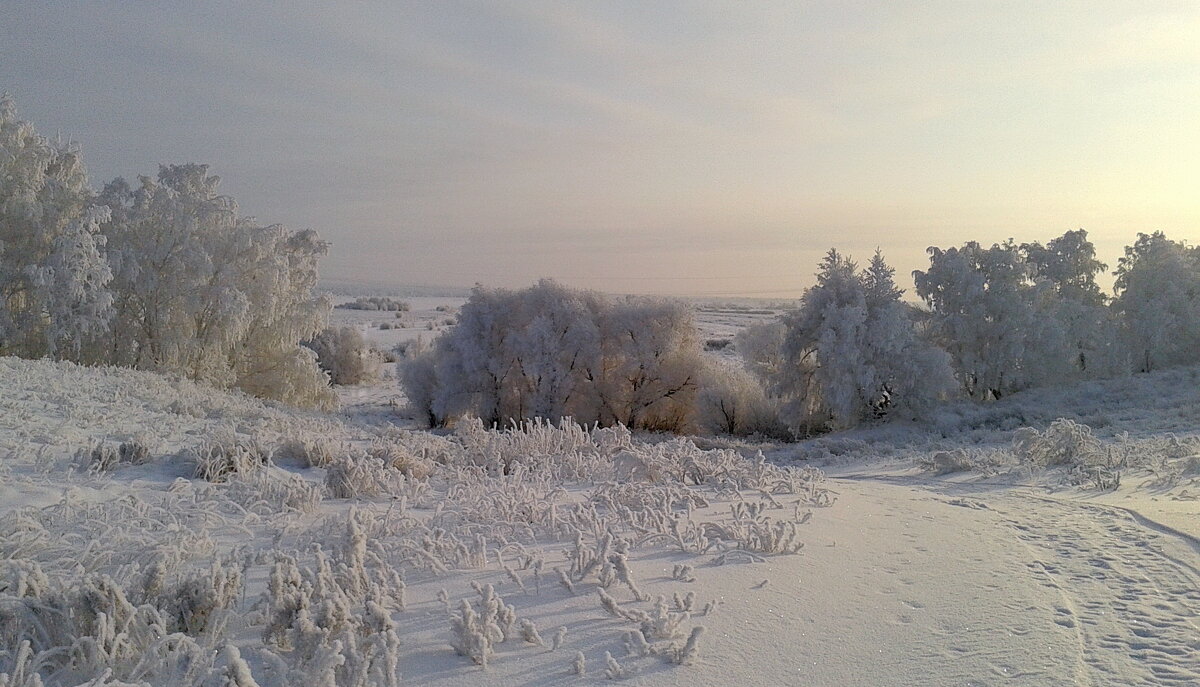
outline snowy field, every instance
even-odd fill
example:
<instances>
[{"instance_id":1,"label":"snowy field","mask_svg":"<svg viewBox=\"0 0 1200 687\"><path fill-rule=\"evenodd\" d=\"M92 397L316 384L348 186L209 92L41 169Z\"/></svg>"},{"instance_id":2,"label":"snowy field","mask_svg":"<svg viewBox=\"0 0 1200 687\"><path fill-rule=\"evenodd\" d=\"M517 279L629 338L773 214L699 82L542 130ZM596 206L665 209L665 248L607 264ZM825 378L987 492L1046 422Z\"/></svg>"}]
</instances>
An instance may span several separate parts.
<instances>
[{"instance_id":1,"label":"snowy field","mask_svg":"<svg viewBox=\"0 0 1200 687\"><path fill-rule=\"evenodd\" d=\"M533 427L494 433L468 423L445 435L405 430L395 380L341 390L344 410L330 415L297 411L155 374L5 358L0 361L0 651L0 684L33 687L37 670L49 684L568 685L624 680L631 684L1002 685L1195 685L1200 677L1200 371L1190 368L1015 395L993 404L949 406L926 424L865 428L792 445ZM335 323L354 324L382 348L439 331L463 300L414 297L407 313L334 310ZM699 308L705 338L724 338L760 314Z\"/></svg>"}]
</instances>

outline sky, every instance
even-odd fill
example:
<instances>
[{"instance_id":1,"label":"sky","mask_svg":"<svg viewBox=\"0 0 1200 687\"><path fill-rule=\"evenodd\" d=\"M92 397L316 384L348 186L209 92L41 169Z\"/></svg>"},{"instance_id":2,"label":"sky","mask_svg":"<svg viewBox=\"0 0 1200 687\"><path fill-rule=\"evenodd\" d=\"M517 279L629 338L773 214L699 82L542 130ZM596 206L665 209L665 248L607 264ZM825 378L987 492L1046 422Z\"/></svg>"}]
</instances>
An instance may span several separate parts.
<instances>
[{"instance_id":1,"label":"sky","mask_svg":"<svg viewBox=\"0 0 1200 687\"><path fill-rule=\"evenodd\" d=\"M246 214L296 229L316 229L332 246L322 270L325 278L400 284L521 286L542 277L609 292L677 295L795 297L811 284L818 259L832 246L865 262L878 247L909 287L911 270L927 267L927 246L1043 240L1083 227L1111 266L1138 232L1159 231L1200 244L1200 3L1189 1L716 2L701 1L280 3L0 2L0 90L14 95L21 118L81 143L92 182L155 173L160 163L207 162Z\"/></svg>"}]
</instances>

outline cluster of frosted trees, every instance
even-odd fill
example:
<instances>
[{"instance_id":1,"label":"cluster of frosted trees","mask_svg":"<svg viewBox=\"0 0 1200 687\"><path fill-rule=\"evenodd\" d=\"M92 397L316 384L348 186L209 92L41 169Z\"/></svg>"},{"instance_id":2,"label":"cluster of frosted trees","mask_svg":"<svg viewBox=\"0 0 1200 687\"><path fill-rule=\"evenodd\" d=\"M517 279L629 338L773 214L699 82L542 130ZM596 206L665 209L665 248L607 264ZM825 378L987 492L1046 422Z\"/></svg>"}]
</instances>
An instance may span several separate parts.
<instances>
[{"instance_id":1,"label":"cluster of frosted trees","mask_svg":"<svg viewBox=\"0 0 1200 687\"><path fill-rule=\"evenodd\" d=\"M1200 250L1155 234L1141 234L1116 267L1115 297L1106 297L1095 280L1105 268L1082 229L1041 244L1005 242L986 248L974 242L950 249L929 248L930 268L913 273L921 306L904 302L892 270L878 252L864 269L836 251L829 251L798 307L775 321L747 328L736 338L743 365L726 365L702 355L688 308L677 302L611 298L546 282L518 291L476 288L462 312L460 323L401 368L402 381L414 406L435 426L468 414L496 424L538 417L667 430L776 435L830 431L881 418L918 418L939 402L961 397L984 401L1029 388L1119 375L1200 361Z\"/></svg>"},{"instance_id":2,"label":"cluster of frosted trees","mask_svg":"<svg viewBox=\"0 0 1200 687\"><path fill-rule=\"evenodd\" d=\"M1142 234L1126 251L1116 270L1115 298L1103 294L1096 277L1105 270L1085 232L1077 229L1043 244L1006 242L986 248L974 242L950 249L929 248L930 267L913 275L924 308L903 303L886 264L878 253L864 271L833 250L822 263L814 286L804 296L798 309L775 322L746 330L737 342L747 364L779 402L782 414L794 431L805 432L844 428L877 416L917 416L937 401L959 396L988 401L1024 389L1154 370L1165 366L1200 363L1200 250L1169 239L1162 233Z\"/></svg>"},{"instance_id":3,"label":"cluster of frosted trees","mask_svg":"<svg viewBox=\"0 0 1200 687\"><path fill-rule=\"evenodd\" d=\"M946 250L930 248L931 268L914 273L917 292L929 308L930 338L950 353L963 392L971 398L988 399L1029 388L1158 369L1167 366L1200 362L1200 250L1169 239L1162 233L1139 234L1136 242L1125 250L1116 270L1115 297L1105 296L1095 279L1107 267L1096 259L1094 248L1083 229L1067 233L1047 243L1016 244L1011 241L985 248L974 242Z\"/></svg>"},{"instance_id":4,"label":"cluster of frosted trees","mask_svg":"<svg viewBox=\"0 0 1200 687\"><path fill-rule=\"evenodd\" d=\"M313 232L291 232L278 225L263 226L239 214L235 201L216 192L219 180L202 165L163 166L156 178L140 177L135 187L118 178L97 194L91 189L78 150L38 135L29 123L18 119L11 98L0 96L0 355L55 358L91 364L112 364L179 374L217 386L238 388L253 394L308 406L329 406L334 400L325 375L318 369L312 352L298 344L323 329L331 305L314 294L318 261L328 248Z\"/></svg>"}]
</instances>

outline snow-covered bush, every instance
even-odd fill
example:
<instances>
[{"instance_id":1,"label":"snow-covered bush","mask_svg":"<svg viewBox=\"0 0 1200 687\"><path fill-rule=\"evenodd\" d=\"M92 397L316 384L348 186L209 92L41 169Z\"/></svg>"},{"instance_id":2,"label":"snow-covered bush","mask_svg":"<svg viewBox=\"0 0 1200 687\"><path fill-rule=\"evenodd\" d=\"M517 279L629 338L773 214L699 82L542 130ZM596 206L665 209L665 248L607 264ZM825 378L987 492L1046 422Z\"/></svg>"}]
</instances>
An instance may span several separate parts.
<instances>
[{"instance_id":1,"label":"snow-covered bush","mask_svg":"<svg viewBox=\"0 0 1200 687\"><path fill-rule=\"evenodd\" d=\"M778 400L767 396L764 382L756 378L746 369L731 364L710 363L696 399L697 411L696 424L702 431L740 436L760 435L765 437L788 438L790 433L780 418Z\"/></svg>"},{"instance_id":2,"label":"snow-covered bush","mask_svg":"<svg viewBox=\"0 0 1200 687\"><path fill-rule=\"evenodd\" d=\"M322 468L332 463L340 454L344 453L344 448L337 446L332 442L322 437L316 436L300 436L287 439L275 449L274 457L277 462L291 462L305 468L315 467Z\"/></svg>"},{"instance_id":3,"label":"snow-covered bush","mask_svg":"<svg viewBox=\"0 0 1200 687\"><path fill-rule=\"evenodd\" d=\"M322 497L320 486L295 474L276 469L268 469L239 474L238 478L227 482L223 495L249 512L267 516L293 512L310 513L316 510L321 503Z\"/></svg>"},{"instance_id":4,"label":"snow-covered bush","mask_svg":"<svg viewBox=\"0 0 1200 687\"><path fill-rule=\"evenodd\" d=\"M366 342L360 331L354 327L344 326L326 328L304 344L316 353L318 365L328 373L332 383L338 385L350 385L369 384L378 381L382 371L382 356Z\"/></svg>"},{"instance_id":5,"label":"snow-covered bush","mask_svg":"<svg viewBox=\"0 0 1200 687\"><path fill-rule=\"evenodd\" d=\"M108 442L98 442L80 461L89 471L97 473L111 471L122 465L139 465L149 462L151 458L150 449L144 442L138 439L132 439L116 445Z\"/></svg>"},{"instance_id":6,"label":"snow-covered bush","mask_svg":"<svg viewBox=\"0 0 1200 687\"><path fill-rule=\"evenodd\" d=\"M1096 460L1101 454L1101 444L1095 437L1090 427L1065 418L1060 418L1052 423L1046 430L1040 431L1033 428L1024 428L1014 433L1013 442L1013 450L1023 462L1040 467L1083 465Z\"/></svg>"},{"instance_id":7,"label":"snow-covered bush","mask_svg":"<svg viewBox=\"0 0 1200 687\"><path fill-rule=\"evenodd\" d=\"M334 461L327 468L325 486L332 498L374 498L387 495L395 496L404 492L409 479L404 473L385 460L386 456L380 457L361 454L353 454Z\"/></svg>"},{"instance_id":8,"label":"snow-covered bush","mask_svg":"<svg viewBox=\"0 0 1200 687\"><path fill-rule=\"evenodd\" d=\"M490 584L482 586L476 584L475 588L480 598L474 606L466 599L462 600L458 614L450 617L452 636L451 644L457 653L486 668L489 660L495 654L494 645L505 641L515 635L514 629L517 619L514 607L505 603Z\"/></svg>"},{"instance_id":9,"label":"snow-covered bush","mask_svg":"<svg viewBox=\"0 0 1200 687\"><path fill-rule=\"evenodd\" d=\"M264 656L287 684L349 685L354 687L399 686L399 637L392 613L404 607L405 584L393 568L386 565L368 545L367 520L352 508L345 522L343 542L330 553L316 546L310 566L294 556L279 553L270 572L263 601L268 616L263 633Z\"/></svg>"},{"instance_id":10,"label":"snow-covered bush","mask_svg":"<svg viewBox=\"0 0 1200 687\"><path fill-rule=\"evenodd\" d=\"M969 447L937 451L917 457L915 461L920 468L935 475L943 475L961 472L974 471L989 474L996 474L1008 471L1013 468L1017 460L1013 454L1005 449Z\"/></svg>"},{"instance_id":11,"label":"snow-covered bush","mask_svg":"<svg viewBox=\"0 0 1200 687\"><path fill-rule=\"evenodd\" d=\"M434 404L439 392L437 369L438 354L421 337L404 345L402 352L403 358L397 366L398 377L408 402L408 410L417 420L430 427L435 427L442 423L434 409Z\"/></svg>"},{"instance_id":12,"label":"snow-covered bush","mask_svg":"<svg viewBox=\"0 0 1200 687\"><path fill-rule=\"evenodd\" d=\"M519 291L477 287L461 311L459 322L434 342L432 350L407 362L400 380L419 415L427 415L437 424L445 424L464 416L478 417L487 425L504 425L517 420L571 417L580 422L682 432L691 425L701 368L701 354L689 307L677 302L642 299L612 300L594 292L570 289L546 280Z\"/></svg>"},{"instance_id":13,"label":"snow-covered bush","mask_svg":"<svg viewBox=\"0 0 1200 687\"><path fill-rule=\"evenodd\" d=\"M378 439L372 443L367 452L372 459L379 460L385 465L402 473L409 478L420 479L428 476L433 468L428 461L414 454L410 448L400 443L383 439Z\"/></svg>"},{"instance_id":14,"label":"snow-covered bush","mask_svg":"<svg viewBox=\"0 0 1200 687\"><path fill-rule=\"evenodd\" d=\"M243 475L259 471L271 461L271 451L255 439L236 436L227 436L214 440L207 441L196 447L186 451L194 465L194 476L210 482L223 482L235 475Z\"/></svg>"}]
</instances>

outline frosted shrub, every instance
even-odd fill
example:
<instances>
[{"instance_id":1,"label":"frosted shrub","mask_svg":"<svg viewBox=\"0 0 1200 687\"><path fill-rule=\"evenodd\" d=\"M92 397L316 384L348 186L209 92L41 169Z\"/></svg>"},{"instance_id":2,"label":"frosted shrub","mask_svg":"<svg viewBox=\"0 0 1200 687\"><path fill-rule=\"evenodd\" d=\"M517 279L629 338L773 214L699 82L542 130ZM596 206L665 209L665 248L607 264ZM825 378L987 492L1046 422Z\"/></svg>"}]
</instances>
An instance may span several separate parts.
<instances>
[{"instance_id":1,"label":"frosted shrub","mask_svg":"<svg viewBox=\"0 0 1200 687\"><path fill-rule=\"evenodd\" d=\"M939 451L926 458L919 460L919 465L924 469L937 475L941 475L972 470L975 467L965 449Z\"/></svg>"},{"instance_id":2,"label":"frosted shrub","mask_svg":"<svg viewBox=\"0 0 1200 687\"><path fill-rule=\"evenodd\" d=\"M695 626L686 632L682 626L690 617L689 613L674 613L669 610L665 598L660 596L652 613L637 610L615 613L609 608L610 613L640 624L640 628L624 632L622 639L628 655L637 657L658 656L672 664L688 664L693 662L698 652L699 641L706 629L702 626ZM616 605L601 592L606 607Z\"/></svg>"},{"instance_id":3,"label":"frosted shrub","mask_svg":"<svg viewBox=\"0 0 1200 687\"><path fill-rule=\"evenodd\" d=\"M403 608L405 587L395 570L385 564L368 546L369 516L352 509L344 523L344 539L330 554L320 547L314 548L312 565L302 565L296 556L278 554L269 576L264 603L268 613L262 641L290 653L298 669L311 670L327 658L342 656L340 675L351 681L338 684L372 684L360 681L374 674L388 677L385 684L393 684L398 646L391 612ZM360 641L352 637L367 637Z\"/></svg>"},{"instance_id":4,"label":"frosted shrub","mask_svg":"<svg viewBox=\"0 0 1200 687\"><path fill-rule=\"evenodd\" d=\"M254 679L249 666L241 656L236 646L230 644L225 646L224 653L227 664L225 669L226 687L260 687Z\"/></svg>"},{"instance_id":5,"label":"frosted shrub","mask_svg":"<svg viewBox=\"0 0 1200 687\"><path fill-rule=\"evenodd\" d=\"M408 478L402 472L380 458L359 454L337 460L327 468L325 485L331 497L344 499L355 498L374 498L390 495L397 495L405 491Z\"/></svg>"},{"instance_id":6,"label":"frosted shrub","mask_svg":"<svg viewBox=\"0 0 1200 687\"><path fill-rule=\"evenodd\" d=\"M282 443L275 451L275 460L280 461L291 461L306 469L314 467L321 468L326 467L332 463L342 450L332 442L320 437L305 436L290 439Z\"/></svg>"},{"instance_id":7,"label":"frosted shrub","mask_svg":"<svg viewBox=\"0 0 1200 687\"><path fill-rule=\"evenodd\" d=\"M552 474L561 479L591 479L611 477L611 455L630 442L629 430L620 425L608 428L584 427L565 417L557 426L543 420L514 423L504 430L486 430L479 419L467 418L456 425L454 437L461 447L459 453L469 465L484 467L499 474L509 474L519 465L529 470Z\"/></svg>"},{"instance_id":8,"label":"frosted shrub","mask_svg":"<svg viewBox=\"0 0 1200 687\"><path fill-rule=\"evenodd\" d=\"M697 396L697 424L703 431L738 436L760 435L765 437L790 438L790 432L779 416L778 400L768 397L764 383L756 378L746 369L730 365L712 363Z\"/></svg>"},{"instance_id":9,"label":"frosted shrub","mask_svg":"<svg viewBox=\"0 0 1200 687\"><path fill-rule=\"evenodd\" d=\"M45 594L50 588L50 580L36 561L16 559L0 560L0 592L10 596L38 598Z\"/></svg>"},{"instance_id":10,"label":"frosted shrub","mask_svg":"<svg viewBox=\"0 0 1200 687\"><path fill-rule=\"evenodd\" d=\"M354 301L338 305L337 307L356 310L377 311L406 312L410 310L410 304L406 301L394 299L389 297L359 297Z\"/></svg>"},{"instance_id":11,"label":"frosted shrub","mask_svg":"<svg viewBox=\"0 0 1200 687\"><path fill-rule=\"evenodd\" d=\"M575 675L580 676L586 675L586 660L585 656L582 652L577 651L572 660L570 666L570 672Z\"/></svg>"},{"instance_id":12,"label":"frosted shrub","mask_svg":"<svg viewBox=\"0 0 1200 687\"><path fill-rule=\"evenodd\" d=\"M668 653L668 657L671 662L678 664L689 664L693 663L698 653L699 641L707 628L699 625L692 628L686 641L682 647L674 648Z\"/></svg>"},{"instance_id":13,"label":"frosted shrub","mask_svg":"<svg viewBox=\"0 0 1200 687\"><path fill-rule=\"evenodd\" d=\"M212 441L208 441L195 448L186 451L195 466L194 472L195 476L210 482L224 482L234 475L243 475L258 471L270 462L270 451L255 440L237 437L229 437Z\"/></svg>"},{"instance_id":14,"label":"frosted shrub","mask_svg":"<svg viewBox=\"0 0 1200 687\"><path fill-rule=\"evenodd\" d=\"M238 479L230 481L225 487L224 495L250 512L265 516L294 512L309 513L316 511L322 500L322 494L320 486L295 474L288 473L277 468L272 468L244 473L239 473Z\"/></svg>"},{"instance_id":15,"label":"frosted shrub","mask_svg":"<svg viewBox=\"0 0 1200 687\"><path fill-rule=\"evenodd\" d=\"M8 664L0 663L0 667L5 667L8 669L0 672L0 687L44 687L41 679L29 640L22 640Z\"/></svg>"},{"instance_id":16,"label":"frosted shrub","mask_svg":"<svg viewBox=\"0 0 1200 687\"><path fill-rule=\"evenodd\" d=\"M622 680L627 678L631 675L609 652L605 651L605 677L610 680Z\"/></svg>"},{"instance_id":17,"label":"frosted shrub","mask_svg":"<svg viewBox=\"0 0 1200 687\"><path fill-rule=\"evenodd\" d=\"M217 557L213 559L210 569L187 576L163 597L160 604L169 617L172 629L194 636L219 627L222 620L219 613L230 610L240 598L244 590L244 576L247 566L246 562Z\"/></svg>"},{"instance_id":18,"label":"frosted shrub","mask_svg":"<svg viewBox=\"0 0 1200 687\"><path fill-rule=\"evenodd\" d=\"M654 613L648 614L641 624L641 634L648 640L666 640L678 638L682 632L681 625L690 619L690 614L685 612L681 613L675 613L670 611L665 597L659 596L655 604Z\"/></svg>"},{"instance_id":19,"label":"frosted shrub","mask_svg":"<svg viewBox=\"0 0 1200 687\"><path fill-rule=\"evenodd\" d=\"M98 442L86 455L82 461L90 472L96 473L112 471L122 465L143 465L151 460L150 449L141 440L132 439L116 445L106 442Z\"/></svg>"},{"instance_id":20,"label":"frosted shrub","mask_svg":"<svg viewBox=\"0 0 1200 687\"><path fill-rule=\"evenodd\" d=\"M1048 467L1066 465L1083 465L1097 459L1101 454L1101 446L1099 440L1095 438L1090 427L1065 418L1061 418L1053 422L1044 432L1027 427L1014 433L1013 450L1023 462L1040 467Z\"/></svg>"},{"instance_id":21,"label":"frosted shrub","mask_svg":"<svg viewBox=\"0 0 1200 687\"><path fill-rule=\"evenodd\" d=\"M520 623L520 629L522 638L525 642L539 646L544 646L544 642L539 633L534 622L529 619L523 619Z\"/></svg>"},{"instance_id":22,"label":"frosted shrub","mask_svg":"<svg viewBox=\"0 0 1200 687\"><path fill-rule=\"evenodd\" d=\"M463 416L478 417L487 426L505 426L511 422L541 418L572 417L580 423L682 432L691 426L702 358L690 310L682 303L644 299L612 300L593 292L570 289L546 280L520 291L476 288L462 310L458 323L434 342L432 350L409 361L400 378L419 415L427 415L437 424L448 424Z\"/></svg>"},{"instance_id":23,"label":"frosted shrub","mask_svg":"<svg viewBox=\"0 0 1200 687\"><path fill-rule=\"evenodd\" d=\"M677 581L690 583L695 581L694 572L694 568L692 565L684 564L676 564L672 570L672 579Z\"/></svg>"},{"instance_id":24,"label":"frosted shrub","mask_svg":"<svg viewBox=\"0 0 1200 687\"><path fill-rule=\"evenodd\" d=\"M466 599L462 600L458 613L450 618L452 637L451 644L457 653L486 668L489 660L494 654L494 646L513 636L517 617L513 606L506 605L491 585L480 586L475 583L474 588L480 597L474 606ZM526 630L521 630L527 640L530 636ZM536 636L536 630L530 625L532 636Z\"/></svg>"},{"instance_id":25,"label":"frosted shrub","mask_svg":"<svg viewBox=\"0 0 1200 687\"><path fill-rule=\"evenodd\" d=\"M75 677L69 684L106 674L118 679L139 680L178 673L178 661L191 666L190 677L199 680L207 674L207 665L194 641L180 634L165 634L172 622L155 605L135 606L121 586L107 576L91 576L69 589L52 591L37 600L28 598L0 604L0 641L9 647L28 642L25 652L28 685L41 684L31 671Z\"/></svg>"},{"instance_id":26,"label":"frosted shrub","mask_svg":"<svg viewBox=\"0 0 1200 687\"><path fill-rule=\"evenodd\" d=\"M435 427L445 423L434 409L434 403L439 393L440 385L438 381L437 366L438 356L430 346L419 338L403 347L403 359L397 367L398 379L408 401L408 411L420 422L429 427Z\"/></svg>"},{"instance_id":27,"label":"frosted shrub","mask_svg":"<svg viewBox=\"0 0 1200 687\"><path fill-rule=\"evenodd\" d=\"M328 373L332 383L338 385L354 385L374 383L380 378L382 370L382 356L376 350L369 346L358 329L354 327L345 326L326 328L304 344L316 352L318 365Z\"/></svg>"},{"instance_id":28,"label":"frosted shrub","mask_svg":"<svg viewBox=\"0 0 1200 687\"><path fill-rule=\"evenodd\" d=\"M389 467L402 473L406 476L416 479L422 479L429 476L432 468L429 463L414 455L412 451L402 444L380 439L372 443L368 450L368 455L373 459L381 462Z\"/></svg>"}]
</instances>

